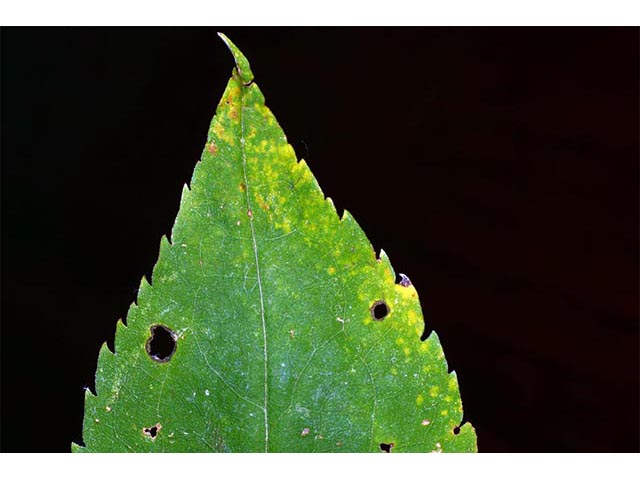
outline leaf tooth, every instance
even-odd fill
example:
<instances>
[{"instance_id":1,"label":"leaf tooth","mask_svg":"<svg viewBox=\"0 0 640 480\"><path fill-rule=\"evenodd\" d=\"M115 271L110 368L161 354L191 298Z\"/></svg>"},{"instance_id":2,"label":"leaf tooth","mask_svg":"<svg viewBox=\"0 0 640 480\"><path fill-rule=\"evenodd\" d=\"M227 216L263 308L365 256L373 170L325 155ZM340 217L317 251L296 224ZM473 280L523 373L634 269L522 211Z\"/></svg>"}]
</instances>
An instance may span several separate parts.
<instances>
[{"instance_id":1,"label":"leaf tooth","mask_svg":"<svg viewBox=\"0 0 640 480\"><path fill-rule=\"evenodd\" d=\"M333 201L330 197L325 197L323 202L321 204L321 213L322 217L326 219L331 227L329 228L334 229L339 227L340 217L337 212L336 207Z\"/></svg>"},{"instance_id":2,"label":"leaf tooth","mask_svg":"<svg viewBox=\"0 0 640 480\"><path fill-rule=\"evenodd\" d=\"M102 344L99 351L98 361L99 365L101 361L103 356L114 356L115 352L110 349L107 342L106 341L102 343Z\"/></svg>"},{"instance_id":3,"label":"leaf tooth","mask_svg":"<svg viewBox=\"0 0 640 480\"><path fill-rule=\"evenodd\" d=\"M301 170L301 174L303 178L307 179L311 182L312 186L312 193L317 195L318 193L324 201L325 195L317 180L311 171L305 159L301 159L297 164L298 168ZM286 144L290 147L290 144Z\"/></svg>"},{"instance_id":4,"label":"leaf tooth","mask_svg":"<svg viewBox=\"0 0 640 480\"><path fill-rule=\"evenodd\" d=\"M188 223L187 216L178 214L170 233L171 240L171 244L182 243L181 239L184 238L185 227L186 227L185 223ZM184 183L182 188L179 206L179 212L187 212L191 209L192 191L188 184Z\"/></svg>"},{"instance_id":5,"label":"leaf tooth","mask_svg":"<svg viewBox=\"0 0 640 480\"><path fill-rule=\"evenodd\" d=\"M326 197L325 200L326 202L329 206L331 211L335 216L335 218L339 221L340 221L340 217L338 213L335 205L331 197Z\"/></svg>"},{"instance_id":6,"label":"leaf tooth","mask_svg":"<svg viewBox=\"0 0 640 480\"><path fill-rule=\"evenodd\" d=\"M173 244L171 237L171 235L165 235L162 235L160 242L160 256L162 253L162 249L165 248L170 248Z\"/></svg>"},{"instance_id":7,"label":"leaf tooth","mask_svg":"<svg viewBox=\"0 0 640 480\"><path fill-rule=\"evenodd\" d=\"M120 350L121 343L124 339L125 331L127 328L122 319L119 319L116 324L116 329L114 343L114 351L113 349L114 354Z\"/></svg>"},{"instance_id":8,"label":"leaf tooth","mask_svg":"<svg viewBox=\"0 0 640 480\"><path fill-rule=\"evenodd\" d=\"M159 261L162 259L171 256L171 252L173 245L170 235L162 235L160 240L158 261L157 260L152 273L148 280L145 275L141 280L140 287L139 285L137 304L140 305L141 296L145 294L147 289L153 285L154 279L162 278L164 272L162 271L164 262ZM172 235L176 229L176 225L174 224Z\"/></svg>"},{"instance_id":9,"label":"leaf tooth","mask_svg":"<svg viewBox=\"0 0 640 480\"><path fill-rule=\"evenodd\" d=\"M115 359L115 353L110 350L106 342L103 342L99 351L96 375L95 378L95 394L91 393L94 398L98 397L101 391L103 386L108 387L107 382L111 382L111 378L105 378L104 372L112 372L113 370ZM87 400L87 395L85 390L85 403Z\"/></svg>"},{"instance_id":10,"label":"leaf tooth","mask_svg":"<svg viewBox=\"0 0 640 480\"><path fill-rule=\"evenodd\" d=\"M439 337L435 331L436 330L432 330L428 337L423 341L429 344L429 350L435 352L437 356L441 359L442 363L441 363L444 367L446 373L448 373L448 364L446 359L444 353Z\"/></svg>"},{"instance_id":11,"label":"leaf tooth","mask_svg":"<svg viewBox=\"0 0 640 480\"><path fill-rule=\"evenodd\" d=\"M344 208L342 217L340 220L340 227L344 232L350 245L354 248L362 249L362 254L366 257L368 261L372 263L376 261L376 254L372 245L364 232L350 212Z\"/></svg>"},{"instance_id":12,"label":"leaf tooth","mask_svg":"<svg viewBox=\"0 0 640 480\"><path fill-rule=\"evenodd\" d=\"M132 327L135 322L135 316L139 307L138 306L136 302L137 301L134 301L130 303L127 313L124 319L123 320L124 325L128 327Z\"/></svg>"},{"instance_id":13,"label":"leaf tooth","mask_svg":"<svg viewBox=\"0 0 640 480\"><path fill-rule=\"evenodd\" d=\"M393 282L395 281L396 275L390 260L384 249L381 248L378 260L383 266L385 275L389 276Z\"/></svg>"},{"instance_id":14,"label":"leaf tooth","mask_svg":"<svg viewBox=\"0 0 640 480\"><path fill-rule=\"evenodd\" d=\"M82 453L86 448L87 447L77 444L76 442L72 442L71 445L71 449L72 453Z\"/></svg>"},{"instance_id":15,"label":"leaf tooth","mask_svg":"<svg viewBox=\"0 0 640 480\"><path fill-rule=\"evenodd\" d=\"M185 199L191 192L191 188L188 182L185 182L183 185L181 199L181 206Z\"/></svg>"},{"instance_id":16,"label":"leaf tooth","mask_svg":"<svg viewBox=\"0 0 640 480\"><path fill-rule=\"evenodd\" d=\"M459 384L457 374L453 369L448 375L448 393L453 399L453 404L454 414L452 418L454 420L456 425L460 425L463 420L463 412L462 403Z\"/></svg>"},{"instance_id":17,"label":"leaf tooth","mask_svg":"<svg viewBox=\"0 0 640 480\"><path fill-rule=\"evenodd\" d=\"M136 301L136 305L140 305L141 302L148 293L148 292L152 287L152 282L148 280L146 275L143 275L141 278Z\"/></svg>"}]
</instances>

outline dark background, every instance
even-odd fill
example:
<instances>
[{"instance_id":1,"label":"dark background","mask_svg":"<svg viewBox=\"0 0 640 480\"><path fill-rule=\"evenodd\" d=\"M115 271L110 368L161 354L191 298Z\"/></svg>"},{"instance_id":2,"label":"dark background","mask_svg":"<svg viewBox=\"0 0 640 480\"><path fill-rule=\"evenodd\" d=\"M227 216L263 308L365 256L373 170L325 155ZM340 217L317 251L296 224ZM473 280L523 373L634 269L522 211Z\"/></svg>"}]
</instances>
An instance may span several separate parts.
<instances>
[{"instance_id":1,"label":"dark background","mask_svg":"<svg viewBox=\"0 0 640 480\"><path fill-rule=\"evenodd\" d=\"M257 81L299 157L305 157L327 196L354 214L376 249L385 248L398 272L408 273L419 291L428 325L439 333L450 367L458 372L466 419L475 423L480 451L639 451L638 144L639 29L489 29L250 29L222 28L249 58ZM142 275L149 275L157 258L160 236L171 231L182 189L201 153L209 123L234 63L213 29L2 29L2 189L1 450L6 451L69 451L70 441L81 441L84 386L92 386L98 350L105 338L112 342L116 320L126 314Z\"/></svg>"}]
</instances>

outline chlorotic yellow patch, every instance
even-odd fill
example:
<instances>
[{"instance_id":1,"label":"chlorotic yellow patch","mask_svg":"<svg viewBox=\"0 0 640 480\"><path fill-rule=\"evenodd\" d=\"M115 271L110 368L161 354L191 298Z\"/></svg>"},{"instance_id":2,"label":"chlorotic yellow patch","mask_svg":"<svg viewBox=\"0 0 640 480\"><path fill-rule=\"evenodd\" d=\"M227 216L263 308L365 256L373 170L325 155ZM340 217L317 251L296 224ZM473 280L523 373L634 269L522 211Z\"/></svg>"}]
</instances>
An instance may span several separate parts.
<instances>
[{"instance_id":1,"label":"chlorotic yellow patch","mask_svg":"<svg viewBox=\"0 0 640 480\"><path fill-rule=\"evenodd\" d=\"M458 383L456 378L455 376L451 376L448 381L448 389L451 391L457 391L458 387Z\"/></svg>"}]
</instances>

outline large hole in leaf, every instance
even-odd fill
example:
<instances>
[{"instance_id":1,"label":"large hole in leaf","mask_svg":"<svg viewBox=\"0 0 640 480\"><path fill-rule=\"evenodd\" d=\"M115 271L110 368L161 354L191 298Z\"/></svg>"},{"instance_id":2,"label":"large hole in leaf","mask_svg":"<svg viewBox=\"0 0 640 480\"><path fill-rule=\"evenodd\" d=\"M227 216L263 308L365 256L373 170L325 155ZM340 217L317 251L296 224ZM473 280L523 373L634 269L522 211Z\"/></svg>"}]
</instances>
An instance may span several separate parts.
<instances>
[{"instance_id":1,"label":"large hole in leaf","mask_svg":"<svg viewBox=\"0 0 640 480\"><path fill-rule=\"evenodd\" d=\"M158 362L168 362L176 351L176 343L177 337L175 333L167 327L163 325L154 325L150 327L151 335L146 343L146 351L152 359Z\"/></svg>"},{"instance_id":2,"label":"large hole in leaf","mask_svg":"<svg viewBox=\"0 0 640 480\"><path fill-rule=\"evenodd\" d=\"M390 453L394 446L394 443L380 443L379 447L381 451L382 451L386 453Z\"/></svg>"},{"instance_id":3,"label":"large hole in leaf","mask_svg":"<svg viewBox=\"0 0 640 480\"><path fill-rule=\"evenodd\" d=\"M387 316L389 312L389 308L386 303L382 300L377 300L379 301L374 302L370 309L373 320L379 321L383 320Z\"/></svg>"}]
</instances>

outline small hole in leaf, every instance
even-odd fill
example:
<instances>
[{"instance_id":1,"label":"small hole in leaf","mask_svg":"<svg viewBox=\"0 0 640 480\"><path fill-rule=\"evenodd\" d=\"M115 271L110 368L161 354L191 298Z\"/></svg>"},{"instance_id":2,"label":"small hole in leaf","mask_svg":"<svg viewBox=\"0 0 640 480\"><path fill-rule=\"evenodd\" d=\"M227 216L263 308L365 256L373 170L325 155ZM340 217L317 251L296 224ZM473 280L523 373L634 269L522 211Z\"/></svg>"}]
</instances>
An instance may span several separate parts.
<instances>
[{"instance_id":1,"label":"small hole in leaf","mask_svg":"<svg viewBox=\"0 0 640 480\"><path fill-rule=\"evenodd\" d=\"M394 443L380 443L379 448L380 446L380 450L386 453L390 453L394 446Z\"/></svg>"},{"instance_id":2,"label":"small hole in leaf","mask_svg":"<svg viewBox=\"0 0 640 480\"><path fill-rule=\"evenodd\" d=\"M375 302L371 307L370 311L372 316L374 320L379 321L383 320L389 313L389 309L385 301L380 300Z\"/></svg>"},{"instance_id":3,"label":"small hole in leaf","mask_svg":"<svg viewBox=\"0 0 640 480\"><path fill-rule=\"evenodd\" d=\"M152 359L158 362L168 362L176 350L176 334L167 327L163 325L155 325L150 328L151 334L146 343L146 351Z\"/></svg>"},{"instance_id":4,"label":"small hole in leaf","mask_svg":"<svg viewBox=\"0 0 640 480\"><path fill-rule=\"evenodd\" d=\"M458 426L454 427L453 432L454 435L458 435L460 432L460 428L461 427Z\"/></svg>"},{"instance_id":5,"label":"small hole in leaf","mask_svg":"<svg viewBox=\"0 0 640 480\"><path fill-rule=\"evenodd\" d=\"M143 433L147 436L154 440L162 427L159 423L151 427L149 427L143 428Z\"/></svg>"}]
</instances>

